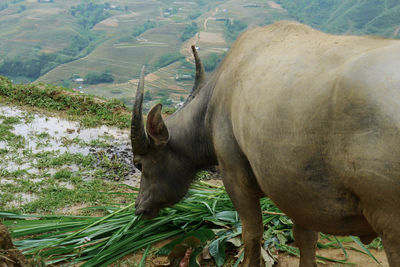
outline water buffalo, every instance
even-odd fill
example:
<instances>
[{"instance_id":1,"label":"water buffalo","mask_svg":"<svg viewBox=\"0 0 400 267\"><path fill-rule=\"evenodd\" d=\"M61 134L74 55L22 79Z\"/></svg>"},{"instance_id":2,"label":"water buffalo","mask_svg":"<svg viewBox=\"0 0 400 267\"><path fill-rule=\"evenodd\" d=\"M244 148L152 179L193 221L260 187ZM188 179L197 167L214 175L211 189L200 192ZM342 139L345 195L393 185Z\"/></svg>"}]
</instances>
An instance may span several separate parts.
<instances>
[{"instance_id":1,"label":"water buffalo","mask_svg":"<svg viewBox=\"0 0 400 267\"><path fill-rule=\"evenodd\" d=\"M140 191L136 203L136 213L149 217L157 216L160 209L178 202L186 193L197 171L212 165L219 165L225 187L242 221L245 250L244 266L257 266L261 265L260 250L263 227L259 199L266 195L294 221L294 236L301 252L300 267L315 266L315 249L319 231L336 235L357 235L365 243L381 235L390 266L400 267L400 41L373 37L337 36L325 34L302 24L284 21L265 27L248 30L238 38L219 67L206 82L204 70L195 50L196 78L192 93L183 108L163 121L160 103L150 110L145 128L141 112L144 82L142 71L134 106L131 137L135 165L142 171Z\"/></svg>"}]
</instances>

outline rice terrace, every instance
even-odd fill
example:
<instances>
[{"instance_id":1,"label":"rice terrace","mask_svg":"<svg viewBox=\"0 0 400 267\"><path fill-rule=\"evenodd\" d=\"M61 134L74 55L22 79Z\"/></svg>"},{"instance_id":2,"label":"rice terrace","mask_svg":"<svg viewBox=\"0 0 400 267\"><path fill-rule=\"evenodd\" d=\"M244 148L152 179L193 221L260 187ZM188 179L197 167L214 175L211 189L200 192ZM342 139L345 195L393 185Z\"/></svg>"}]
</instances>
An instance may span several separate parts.
<instances>
[{"instance_id":1,"label":"rice terrace","mask_svg":"<svg viewBox=\"0 0 400 267\"><path fill-rule=\"evenodd\" d=\"M400 266L400 233L397 228L400 217L399 139L400 45L400 2L389 0L266 1L212 0L175 1L171 0L130 1L126 0L0 0L0 267L35 266L247 266L309 267L322 266Z\"/></svg>"}]
</instances>

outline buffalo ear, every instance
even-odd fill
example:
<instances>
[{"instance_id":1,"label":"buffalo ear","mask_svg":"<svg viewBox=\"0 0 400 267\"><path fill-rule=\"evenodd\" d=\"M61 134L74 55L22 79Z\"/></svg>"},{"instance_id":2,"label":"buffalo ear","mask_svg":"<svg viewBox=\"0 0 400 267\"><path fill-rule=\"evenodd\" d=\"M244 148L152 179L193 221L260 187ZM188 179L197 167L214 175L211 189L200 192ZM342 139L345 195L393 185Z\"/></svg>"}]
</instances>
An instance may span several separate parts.
<instances>
[{"instance_id":1,"label":"buffalo ear","mask_svg":"<svg viewBox=\"0 0 400 267\"><path fill-rule=\"evenodd\" d=\"M147 118L146 129L147 134L150 138L151 141L157 146L166 144L168 142L169 136L168 130L164 122L161 114L162 106L161 104L156 104L158 105L154 106L148 114Z\"/></svg>"}]
</instances>

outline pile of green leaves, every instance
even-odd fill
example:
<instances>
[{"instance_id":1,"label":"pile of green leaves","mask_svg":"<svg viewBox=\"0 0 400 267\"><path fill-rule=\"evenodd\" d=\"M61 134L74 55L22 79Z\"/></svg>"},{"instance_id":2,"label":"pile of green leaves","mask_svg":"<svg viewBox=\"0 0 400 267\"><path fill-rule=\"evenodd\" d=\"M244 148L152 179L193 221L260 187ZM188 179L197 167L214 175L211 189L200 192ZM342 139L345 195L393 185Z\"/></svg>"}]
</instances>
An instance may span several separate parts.
<instances>
[{"instance_id":1,"label":"pile of green leaves","mask_svg":"<svg viewBox=\"0 0 400 267\"><path fill-rule=\"evenodd\" d=\"M73 119L78 120L83 126L90 127L101 125L105 125L116 126L122 128L127 128L130 124L130 113L125 105L118 100L112 100L108 101L90 95L78 93L68 89L43 83L26 84L14 84L7 78L0 76L0 96L2 96L8 101L17 104L34 107L47 110L59 112L62 114L69 116Z\"/></svg>"},{"instance_id":2,"label":"pile of green leaves","mask_svg":"<svg viewBox=\"0 0 400 267\"><path fill-rule=\"evenodd\" d=\"M134 214L133 203L121 209L113 207L97 207L92 209L103 209L110 213L106 217L83 216L27 215L21 215L4 212L0 212L0 217L11 230L13 238L16 238L15 245L36 262L42 262L46 264L53 264L62 262L75 263L83 262L83 266L107 266L125 256L145 248L144 258L146 256L151 245L162 240L178 236L175 240L160 249L158 253L162 255L168 255L171 261L182 256L187 247L191 247L193 251L191 257L190 266L198 266L198 257L206 246L218 267L226 262L226 253L233 250L236 254L242 244L240 237L242 229L238 215L223 187L217 187L201 182L197 182L192 186L184 200L172 207L162 210L159 217L151 220L144 220ZM299 255L298 250L286 244L294 240L291 233L292 224L291 220L280 213L269 199L264 198L260 201L263 209L263 220L266 230L264 234L264 248L272 254L277 250L289 252L294 255ZM339 240L325 235L329 242L319 246L330 247L342 247L346 256L344 247ZM344 263L347 259L341 260L319 258ZM236 262L235 267L239 264L242 254ZM136 197L136 193L132 193L132 198ZM143 257L141 265L146 261Z\"/></svg>"}]
</instances>

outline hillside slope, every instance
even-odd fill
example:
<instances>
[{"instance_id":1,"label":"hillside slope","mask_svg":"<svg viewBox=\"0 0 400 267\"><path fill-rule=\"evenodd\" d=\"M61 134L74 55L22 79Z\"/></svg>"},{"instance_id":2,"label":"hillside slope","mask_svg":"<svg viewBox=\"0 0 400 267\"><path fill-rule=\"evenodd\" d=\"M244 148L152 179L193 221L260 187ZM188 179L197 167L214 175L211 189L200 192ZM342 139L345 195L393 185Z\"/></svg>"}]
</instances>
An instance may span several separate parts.
<instances>
[{"instance_id":1,"label":"hillside slope","mask_svg":"<svg viewBox=\"0 0 400 267\"><path fill-rule=\"evenodd\" d=\"M153 73L146 85L151 91L153 99L171 103L167 99L177 102L185 95L192 86L193 72L193 61L189 47L194 44L200 47L199 52L208 70L213 70L238 34L247 27L271 23L277 20L288 18L287 12L261 0L254 1L254 5L249 5L238 0L215 0L177 1L169 0L131 1L125 0L86 2L75 0L67 1L37 2L33 0L25 1L9 1L8 7L0 11L0 26L4 29L0 34L0 73L18 82L29 82L35 80L76 88L82 86L81 91L93 93L108 97L115 97L123 100L131 97L131 88L124 89L122 86L138 75L142 65L147 64L147 71ZM113 83L99 84L82 84L74 82L76 78L85 78L90 74L98 75L105 72L111 73L113 79Z\"/></svg>"},{"instance_id":2,"label":"hillside slope","mask_svg":"<svg viewBox=\"0 0 400 267\"><path fill-rule=\"evenodd\" d=\"M322 1L312 0L279 0L277 2L287 9L290 15L300 21L310 25L315 28L331 33L340 34L365 34L376 35L393 38L400 38L400 2L395 0L326 0Z\"/></svg>"},{"instance_id":3,"label":"hillside slope","mask_svg":"<svg viewBox=\"0 0 400 267\"><path fill-rule=\"evenodd\" d=\"M156 0L143 1L117 0L109 1L99 0L94 2L77 0L44 2L19 0L10 2L7 6L0 7L0 73L18 82L30 82L36 80L76 89L83 92L121 100L126 104L130 104L132 93L132 85L136 82L141 66L146 65L147 73L146 80L147 102L160 102L167 106L173 106L184 98L192 86L194 73L193 59L190 50L190 45L196 45L207 71L211 72L219 63L232 43L241 31L256 26L269 24L282 19L294 19L326 32L337 34L368 34L389 37L400 37L400 2L392 0L289 0L244 2L239 0L198 0L190 1ZM94 82L88 82L90 77L98 80ZM105 75L108 79L99 79Z\"/></svg>"}]
</instances>

